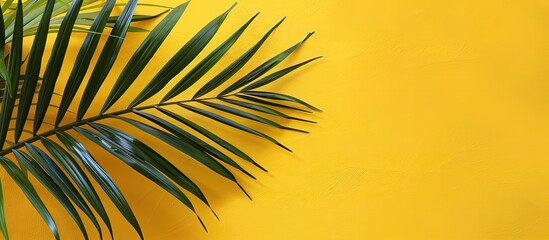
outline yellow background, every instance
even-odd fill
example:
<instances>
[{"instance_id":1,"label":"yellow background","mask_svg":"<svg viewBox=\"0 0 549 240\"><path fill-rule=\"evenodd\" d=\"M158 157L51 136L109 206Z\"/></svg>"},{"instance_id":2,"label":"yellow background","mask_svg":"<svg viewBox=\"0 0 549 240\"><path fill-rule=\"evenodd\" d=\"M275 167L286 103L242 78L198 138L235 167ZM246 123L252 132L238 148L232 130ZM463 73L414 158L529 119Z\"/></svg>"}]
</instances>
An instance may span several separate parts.
<instances>
[{"instance_id":1,"label":"yellow background","mask_svg":"<svg viewBox=\"0 0 549 240\"><path fill-rule=\"evenodd\" d=\"M259 180L253 181L237 175L254 199L249 200L233 185L193 162L180 158L176 151L163 146L158 148L173 158L204 190L222 221L216 221L207 208L194 201L210 232L205 233L190 212L173 198L133 172L114 158L100 152L95 156L113 175L137 215L147 239L263 239L268 240L297 239L549 239L549 27L549 3L545 1L461 1L395 0L373 1L284 0L274 1L241 0L205 53L211 50L257 11L263 12L214 71L219 71L257 41L265 31L283 16L289 17L268 41L257 56L242 70L248 70L301 39L310 31L317 32L302 48L281 66L286 66L321 54L324 58L265 88L295 95L323 109L324 113L309 116L317 125L294 123L289 125L310 130L311 134L283 132L256 125L294 150L293 155L262 140L241 134L231 139L268 169L269 173L252 170ZM193 33L232 4L229 0L194 0L174 31L141 77L141 82L150 78ZM5 177L9 226L13 239L52 239L49 231L12 182ZM65 239L80 239L79 232L61 207L45 194ZM108 204L117 239L137 239L136 235L112 205ZM131 34L125 44L128 50L136 49L144 34ZM227 137L238 133L233 129L219 128L215 131ZM119 72L128 56L124 55L113 71ZM79 38L71 43L71 54L78 50ZM142 85L136 84L129 93L136 93ZM219 126L204 120L205 126ZM65 66L62 77L71 71ZM97 237L90 225L91 237ZM142 26L153 27L152 22Z\"/></svg>"}]
</instances>

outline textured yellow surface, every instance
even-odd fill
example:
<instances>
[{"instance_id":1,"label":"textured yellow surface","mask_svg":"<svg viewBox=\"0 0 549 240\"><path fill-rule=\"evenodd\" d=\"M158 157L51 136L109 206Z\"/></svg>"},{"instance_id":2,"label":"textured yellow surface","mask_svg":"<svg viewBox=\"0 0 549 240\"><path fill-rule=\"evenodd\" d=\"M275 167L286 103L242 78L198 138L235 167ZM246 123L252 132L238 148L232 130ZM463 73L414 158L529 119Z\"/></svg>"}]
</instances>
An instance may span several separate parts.
<instances>
[{"instance_id":1,"label":"textured yellow surface","mask_svg":"<svg viewBox=\"0 0 549 240\"><path fill-rule=\"evenodd\" d=\"M207 208L197 203L199 211L210 231L206 234L190 212L173 198L127 168L117 160L102 152L95 154L112 174L134 209L147 239L276 240L283 239L543 239L549 238L549 80L549 4L545 1L425 1L421 0L349 1L305 0L264 1L240 0L213 43L219 43L257 11L263 12L220 65L224 67L250 46L273 24L283 16L289 17L246 68L247 70L299 40L312 30L318 32L284 66L318 55L326 57L267 88L298 96L326 111L309 118L318 121L319 125L291 124L311 131L310 135L277 131L256 125L294 150L293 155L260 139L248 137L231 138L269 170L268 174L252 170L259 180L253 181L238 175L254 200L250 201L233 185L193 162L182 158L171 148L157 147L164 153L172 157L204 190L222 221L216 221ZM226 0L194 0L151 66L140 76L146 81L197 29L234 3ZM46 227L11 180L6 180L8 225L14 239L53 239ZM66 239L80 239L76 227L58 204L46 197ZM108 203L117 239L137 239L136 235ZM134 49L144 35L129 35L126 47ZM225 128L217 128L224 137L238 132ZM77 39L69 51L76 52L79 44ZM113 72L119 72L124 64L119 62ZM206 126L218 127L208 121L203 121ZM64 68L64 77L70 72L70 68ZM129 91L134 94L139 85Z\"/></svg>"}]
</instances>

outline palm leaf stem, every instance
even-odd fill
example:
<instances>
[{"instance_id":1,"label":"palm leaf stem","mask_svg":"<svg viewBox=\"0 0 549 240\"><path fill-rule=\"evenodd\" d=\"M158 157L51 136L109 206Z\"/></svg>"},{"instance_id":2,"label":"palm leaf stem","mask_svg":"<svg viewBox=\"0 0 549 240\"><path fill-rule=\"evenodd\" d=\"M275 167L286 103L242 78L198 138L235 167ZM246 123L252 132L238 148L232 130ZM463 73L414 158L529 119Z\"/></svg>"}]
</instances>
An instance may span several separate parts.
<instances>
[{"instance_id":1,"label":"palm leaf stem","mask_svg":"<svg viewBox=\"0 0 549 240\"><path fill-rule=\"evenodd\" d=\"M11 146L0 151L0 156L4 156L12 152L13 149L18 149L22 147L27 143L32 143L39 140L43 137L47 137L53 135L59 131L65 131L78 126L84 125L91 122L95 122L104 119L116 116L122 115L136 111L151 109L161 106L175 105L180 103L197 102L207 100L219 99L236 95L237 94L227 94L227 95L212 97L196 99L191 99L178 101L174 101L155 104L137 107L129 108L109 113L102 114L77 121L61 126L33 136L27 139L12 145Z\"/></svg>"}]
</instances>

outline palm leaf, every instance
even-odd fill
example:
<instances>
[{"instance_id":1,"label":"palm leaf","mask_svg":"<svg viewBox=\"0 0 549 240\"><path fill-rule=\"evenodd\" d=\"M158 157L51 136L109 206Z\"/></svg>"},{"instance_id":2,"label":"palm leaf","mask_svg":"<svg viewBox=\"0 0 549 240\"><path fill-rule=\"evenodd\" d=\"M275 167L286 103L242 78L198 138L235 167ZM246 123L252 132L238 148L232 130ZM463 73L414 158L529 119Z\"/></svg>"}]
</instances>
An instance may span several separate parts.
<instances>
[{"instance_id":1,"label":"palm leaf","mask_svg":"<svg viewBox=\"0 0 549 240\"><path fill-rule=\"evenodd\" d=\"M141 89L140 93L129 103L122 103L122 95L132 87L186 10L188 2L172 8L148 4L140 5L164 8L159 14L136 15L137 0L130 0L118 16L111 16L113 7L119 5L115 0L75 0L70 3L53 0L29 0L12 3L8 0L2 8L6 28L0 36L5 42L12 42L7 65L4 72L0 60L0 101L2 105L0 112L0 163L46 221L56 239L60 238L55 221L30 180L34 178L62 205L81 232L84 238L88 240L88 231L83 222L82 215L91 220L101 239L103 235L99 219L104 222L112 238L113 230L107 211L94 186L96 183L142 239L144 238L139 222L126 198L111 176L92 155L87 144L96 144L171 195L196 215L200 224L206 228L188 194L192 194L211 210L210 203L198 185L173 163L176 159L171 159L158 152L136 136L144 133L183 153L181 161L194 160L237 186L249 197L235 172L254 178L241 162L247 162L262 170L267 171L239 147L214 132L222 129L208 129L189 116L196 115L266 140L291 151L275 138L251 127L250 122L257 122L276 129L306 132L277 122L281 119L315 123L284 113L292 109L308 113L321 110L298 98L281 93L258 90L317 59L313 58L269 73L308 39L311 35L243 75L244 77L231 83L232 78L253 58L282 22L278 22L255 44L210 80L204 81L203 76L218 64L239 38L243 37L258 13L253 16L204 58L199 59L200 54L215 37L234 5L205 25L168 60ZM132 28L137 31L132 22L143 21L163 15L169 11L131 55L120 74L108 76L123 48L125 36ZM68 79L63 83L58 82L70 39L80 31L88 32L77 54ZM113 78L115 82L99 113L88 113L97 94L106 90L102 84ZM23 38L27 35L35 35L27 65L22 67ZM6 218L4 214L4 196L0 183L0 231L8 238ZM46 48L47 35L52 32L58 32L50 54ZM191 98L177 98L194 84L201 84ZM116 119L132 128L118 128L108 124L108 119ZM198 63L181 78L176 77L194 62ZM41 63L44 58L49 60L41 77ZM175 87L163 93L164 87L173 82ZM52 101L54 94L60 97L59 106ZM55 87L62 87L62 94L54 93ZM49 119L49 111L57 114L54 119ZM79 91L83 92L80 101L76 101ZM108 38L104 44L99 43L102 37ZM93 57L98 53L98 60L92 64ZM120 104L128 107L115 109ZM148 103L157 98L162 101ZM26 123L33 121L29 129ZM16 109L17 117L11 116Z\"/></svg>"},{"instance_id":2,"label":"palm leaf","mask_svg":"<svg viewBox=\"0 0 549 240\"><path fill-rule=\"evenodd\" d=\"M107 98L101 111L101 115L112 106L122 95L128 88L133 83L166 38L188 6L188 2L173 9L150 33L143 41L126 65L119 76Z\"/></svg>"},{"instance_id":3,"label":"palm leaf","mask_svg":"<svg viewBox=\"0 0 549 240\"><path fill-rule=\"evenodd\" d=\"M273 27L260 39L258 43L257 43L225 69L208 82L201 88L197 92L193 97L193 99L199 98L204 95L213 90L229 79L231 77L247 63L251 58L259 49L268 38L274 31L275 29L279 27L281 23L286 19L284 18Z\"/></svg>"},{"instance_id":4,"label":"palm leaf","mask_svg":"<svg viewBox=\"0 0 549 240\"><path fill-rule=\"evenodd\" d=\"M31 144L27 144L26 146L28 150L41 167L44 169L43 173L44 173L53 180L58 187L58 190L63 190L59 192L66 194L68 198L78 206L81 211L83 211L92 222L98 231L101 239L102 236L101 228L97 220L89 207L84 199L79 193L69 179L65 174L49 156L42 150L36 146ZM86 236L86 231L79 225L82 231ZM76 214L70 213L73 215L77 216ZM55 188L55 185L52 187Z\"/></svg>"},{"instance_id":5,"label":"palm leaf","mask_svg":"<svg viewBox=\"0 0 549 240\"><path fill-rule=\"evenodd\" d=\"M32 36L36 34L46 7L46 0L25 0L23 3L24 9L23 13L24 19L24 36ZM59 30L59 25L70 8L70 5L67 0L55 0L55 4L53 8L50 24L50 33L57 33ZM6 25L5 33L7 42L12 41L13 29L13 24L15 16L16 3L9 3L13 1L6 1L2 7ZM96 12L78 12L77 22L81 23L76 32L89 32L93 23L100 11ZM132 18L132 21L141 21L156 18L172 8L171 7L155 4L150 4L142 3L137 6L146 7L154 7L162 9L159 13L136 15ZM110 2L100 0L83 0L81 10L100 9ZM107 27L112 28L110 24L116 22L120 16L109 16ZM132 27L129 31L141 31L144 29ZM115 6L122 6L126 4L115 4ZM81 20L89 20L86 22L81 22Z\"/></svg>"},{"instance_id":6,"label":"palm leaf","mask_svg":"<svg viewBox=\"0 0 549 240\"><path fill-rule=\"evenodd\" d=\"M40 127L44 118L52 97L55 85L59 76L67 48L78 13L82 5L82 0L75 0L68 11L62 22L56 39L54 43L53 49L44 73L44 80L39 92L37 105L35 113L35 117L33 130L33 134L36 134Z\"/></svg>"},{"instance_id":7,"label":"palm leaf","mask_svg":"<svg viewBox=\"0 0 549 240\"><path fill-rule=\"evenodd\" d=\"M90 32L86 37L75 62L75 64L67 82L56 120L56 126L58 126L66 113L76 93L80 86L89 67L91 60L96 49L101 36ZM95 20L90 28L90 31L95 32L103 32L111 12L115 4L115 0L108 0L100 12L95 16Z\"/></svg>"},{"instance_id":8,"label":"palm leaf","mask_svg":"<svg viewBox=\"0 0 549 240\"><path fill-rule=\"evenodd\" d=\"M159 91L173 78L180 72L200 53L213 37L227 16L232 7L228 11L219 16L203 28L190 40L174 55L144 89L128 107L132 107L141 103L155 94ZM234 37L237 39L240 35L255 17L255 16L237 32L241 33Z\"/></svg>"},{"instance_id":9,"label":"palm leaf","mask_svg":"<svg viewBox=\"0 0 549 240\"><path fill-rule=\"evenodd\" d=\"M111 224L102 203L99 198L97 193L92 184L84 172L79 166L71 155L67 152L58 144L46 138L42 138L41 141L44 146L63 168L79 188L82 193L104 222L109 230L112 239L113 235ZM96 224L92 213L89 217ZM78 190L71 189L74 194L78 194ZM87 214L88 210L83 210ZM53 166L54 162L49 165Z\"/></svg>"},{"instance_id":10,"label":"palm leaf","mask_svg":"<svg viewBox=\"0 0 549 240\"><path fill-rule=\"evenodd\" d=\"M46 154L39 149L34 146L27 144L27 149L32 153L32 157L28 155L20 150L15 149L13 151L18 161L36 177L39 181L62 205L77 224L83 235L88 240L88 235L83 223L80 217L75 208L58 184L45 172L35 159L40 159L40 161L46 161L45 158L49 158Z\"/></svg>"},{"instance_id":11,"label":"palm leaf","mask_svg":"<svg viewBox=\"0 0 549 240\"><path fill-rule=\"evenodd\" d=\"M0 155L0 165L2 165L6 171L21 189L48 225L56 239L60 240L58 232L57 227L50 213L49 212L33 186L21 169L20 169L10 160Z\"/></svg>"},{"instance_id":12,"label":"palm leaf","mask_svg":"<svg viewBox=\"0 0 549 240\"><path fill-rule=\"evenodd\" d=\"M129 2L124 8L120 17L111 31L111 35L105 44L97 62L97 63L93 71L86 87L78 109L77 119L81 120L88 109L102 84L106 78L117 57L126 34L133 14L134 13L137 1L134 0Z\"/></svg>"},{"instance_id":13,"label":"palm leaf","mask_svg":"<svg viewBox=\"0 0 549 240\"><path fill-rule=\"evenodd\" d=\"M16 25L14 33L14 42L12 43L9 58L9 72L8 70L9 77L7 80L6 89L4 92L2 104L2 108L0 112L0 149L2 149L8 132L11 116L15 106L17 88L17 84L19 81L21 64L23 39L23 28L22 24L23 20L22 3L18 2L17 14L15 24Z\"/></svg>"},{"instance_id":14,"label":"palm leaf","mask_svg":"<svg viewBox=\"0 0 549 240\"><path fill-rule=\"evenodd\" d=\"M7 79L9 79L9 76L6 64L4 59L5 47L5 37L6 39L5 32L4 17L2 12L0 10L0 62L0 80L2 83L9 84L7 88L11 88L11 82L6 82Z\"/></svg>"},{"instance_id":15,"label":"palm leaf","mask_svg":"<svg viewBox=\"0 0 549 240\"><path fill-rule=\"evenodd\" d=\"M3 195L4 193L2 185L2 181L0 181L0 228L5 239L9 239L9 235L8 233L6 220L5 213L4 199Z\"/></svg>"},{"instance_id":16,"label":"palm leaf","mask_svg":"<svg viewBox=\"0 0 549 240\"><path fill-rule=\"evenodd\" d=\"M55 1L56 0L48 0L44 13L41 20L40 27L37 31L31 50L29 61L29 67L26 68L25 79L21 92L22 96L20 99L17 117L15 136L16 143L19 139L23 130L31 105L38 80L44 50L48 34L49 24Z\"/></svg>"}]
</instances>

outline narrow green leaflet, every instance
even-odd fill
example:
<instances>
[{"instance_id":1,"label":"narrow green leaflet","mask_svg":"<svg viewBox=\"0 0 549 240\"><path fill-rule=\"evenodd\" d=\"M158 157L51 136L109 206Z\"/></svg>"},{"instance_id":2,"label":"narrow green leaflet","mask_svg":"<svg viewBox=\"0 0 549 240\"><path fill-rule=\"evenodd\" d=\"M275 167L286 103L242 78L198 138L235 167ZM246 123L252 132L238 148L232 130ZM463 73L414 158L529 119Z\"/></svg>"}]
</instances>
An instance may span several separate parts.
<instances>
[{"instance_id":1,"label":"narrow green leaflet","mask_svg":"<svg viewBox=\"0 0 549 240\"><path fill-rule=\"evenodd\" d=\"M160 172L138 156L131 147L127 149L100 133L95 132L82 128L77 127L75 130L117 157L129 166L141 174L161 187L184 204L196 214L194 207L190 201L181 190ZM132 146L126 140L121 142L126 146ZM199 221L204 225L199 217Z\"/></svg>"},{"instance_id":2,"label":"narrow green leaflet","mask_svg":"<svg viewBox=\"0 0 549 240\"><path fill-rule=\"evenodd\" d=\"M132 16L131 22L136 22L154 19L169 11L170 11L170 9L166 9L158 13L152 14L141 14L143 15L136 14ZM101 11L97 12L86 12L82 13L82 12L78 15L78 19L81 20L87 20L92 21L96 20L99 15L100 15ZM107 22L105 23L115 23L120 17L120 15L116 16L111 16L107 18ZM55 18L51 20L55 20L57 21L63 18ZM120 4L115 4L112 6L118 5ZM82 11L85 8L81 8ZM102 8L106 5L103 5Z\"/></svg>"},{"instance_id":3,"label":"narrow green leaflet","mask_svg":"<svg viewBox=\"0 0 549 240\"><path fill-rule=\"evenodd\" d=\"M316 122L309 120L299 118L290 116L281 112L265 106L260 105L242 101L232 99L224 98L220 98L220 100L234 105L264 113L288 119L293 120L301 121L311 123L316 123Z\"/></svg>"},{"instance_id":4,"label":"narrow green leaflet","mask_svg":"<svg viewBox=\"0 0 549 240\"><path fill-rule=\"evenodd\" d=\"M287 150L291 152L291 150L280 143L273 138L269 136L257 131L250 128L234 121L219 115L199 108L193 106L182 104L178 104L182 107L199 114L205 116L214 120L235 128L261 137L266 139Z\"/></svg>"},{"instance_id":5,"label":"narrow green leaflet","mask_svg":"<svg viewBox=\"0 0 549 240\"><path fill-rule=\"evenodd\" d=\"M167 121L152 114L138 111L133 111L137 114L151 121L165 129L176 136L192 144L195 148L205 152L218 159L239 170L255 180L255 177L248 172L230 158L215 148L203 141L196 137L173 124Z\"/></svg>"},{"instance_id":6,"label":"narrow green leaflet","mask_svg":"<svg viewBox=\"0 0 549 240\"><path fill-rule=\"evenodd\" d=\"M54 90L55 85L61 69L74 24L78 15L83 0L75 0L71 5L62 23L53 47L51 55L45 70L43 83L41 86L38 98L33 129L33 133L37 133L42 123L48 109Z\"/></svg>"},{"instance_id":7,"label":"narrow green leaflet","mask_svg":"<svg viewBox=\"0 0 549 240\"><path fill-rule=\"evenodd\" d=\"M186 141L156 128L150 126L146 124L128 118L120 117L115 117L127 122L143 131L148 133L154 136L163 141L187 155L200 162L204 165L220 175L234 182L243 190L245 194L249 197L247 193L237 181L233 174L229 170L219 163L209 155L197 149L192 145Z\"/></svg>"},{"instance_id":8,"label":"narrow green leaflet","mask_svg":"<svg viewBox=\"0 0 549 240\"><path fill-rule=\"evenodd\" d=\"M96 181L102 188L129 223L131 224L138 234L141 240L143 240L143 234L138 222L129 205L117 186L109 175L95 160L81 143L68 134L63 132L57 132L57 137L67 148L82 164Z\"/></svg>"},{"instance_id":9,"label":"narrow green leaflet","mask_svg":"<svg viewBox=\"0 0 549 240\"><path fill-rule=\"evenodd\" d=\"M136 51L129 60L119 76L107 98L102 108L101 113L102 114L112 106L124 93L136 79L143 70L178 21L185 10L189 2L187 2L173 9L149 34L143 41Z\"/></svg>"},{"instance_id":10,"label":"narrow green leaflet","mask_svg":"<svg viewBox=\"0 0 549 240\"><path fill-rule=\"evenodd\" d=\"M240 94L237 94L236 96L243 99L260 104L262 104L282 108L294 110L307 113L312 113L312 111L307 110L290 106L277 103L249 96Z\"/></svg>"},{"instance_id":11,"label":"narrow green leaflet","mask_svg":"<svg viewBox=\"0 0 549 240\"><path fill-rule=\"evenodd\" d=\"M93 33L97 35L101 35L108 36L108 34L104 34L101 32L93 31L89 28L94 25L95 20L85 19L81 19L79 18L75 20L75 28L80 27L81 32L89 33ZM50 28L55 31L51 31L49 32L54 32L59 28L62 21L62 19L53 19L50 24ZM148 32L148 30L142 28L131 26L128 29L129 32ZM104 24L106 28L111 28L116 24L114 23L108 22ZM33 29L31 28L30 29L26 29L24 30L29 31Z\"/></svg>"},{"instance_id":12,"label":"narrow green leaflet","mask_svg":"<svg viewBox=\"0 0 549 240\"><path fill-rule=\"evenodd\" d=\"M59 125L68 109L82 82L90 65L91 60L99 42L101 35L93 33L88 33L77 56L78 56L76 60L71 73L66 84L65 88L58 112L55 124L56 128ZM115 4L115 0L108 0L103 7L95 19L92 26L90 27L90 31L95 32L103 32L110 14Z\"/></svg>"},{"instance_id":13,"label":"narrow green leaflet","mask_svg":"<svg viewBox=\"0 0 549 240\"><path fill-rule=\"evenodd\" d=\"M219 96L225 95L251 82L261 76L280 63L285 59L292 53L297 49L308 39L315 33L311 31L305 38L305 39L291 47L274 57L265 62L249 73L219 93Z\"/></svg>"},{"instance_id":14,"label":"narrow green leaflet","mask_svg":"<svg viewBox=\"0 0 549 240\"><path fill-rule=\"evenodd\" d=\"M176 96L191 86L195 83L214 66L219 62L219 61L234 44L259 13L257 13L246 23L234 33L226 40L219 46L214 50L199 63L177 83L164 97L161 102L164 102Z\"/></svg>"},{"instance_id":15,"label":"narrow green leaflet","mask_svg":"<svg viewBox=\"0 0 549 240\"><path fill-rule=\"evenodd\" d=\"M81 99L77 113L77 120L81 120L90 106L92 102L111 69L117 57L126 34L137 4L137 0L131 0L124 8L120 16L112 30L108 39L104 46L90 77Z\"/></svg>"},{"instance_id":16,"label":"narrow green leaflet","mask_svg":"<svg viewBox=\"0 0 549 240\"><path fill-rule=\"evenodd\" d=\"M207 205L210 206L205 196L195 183L190 179L175 166L156 151L137 139L117 129L101 124L90 123L91 126L122 146L121 142L124 141L132 145L124 147L127 149L131 149L143 159L163 173L180 186L190 192L201 200Z\"/></svg>"},{"instance_id":17,"label":"narrow green leaflet","mask_svg":"<svg viewBox=\"0 0 549 240\"><path fill-rule=\"evenodd\" d=\"M12 43L9 58L9 74L10 78L6 81L11 83L11 88L5 89L2 104L2 108L0 112L0 145L1 143L0 149L3 149L3 145L5 142L11 119L15 103L17 90L17 83L19 83L22 54L23 41L22 37L23 28L22 24L23 20L22 5L19 0L16 12L16 16L14 32L14 40Z\"/></svg>"},{"instance_id":18,"label":"narrow green leaflet","mask_svg":"<svg viewBox=\"0 0 549 240\"><path fill-rule=\"evenodd\" d=\"M135 170L159 185L186 205L194 212L194 208L188 198L168 179L157 170L155 169L144 160L139 157L134 151L135 151L127 141L122 142L127 148L124 147L111 139L107 138L105 135L82 128L75 128L75 130L94 142L120 159Z\"/></svg>"},{"instance_id":19,"label":"narrow green leaflet","mask_svg":"<svg viewBox=\"0 0 549 240\"><path fill-rule=\"evenodd\" d=\"M17 142L21 136L25 125L35 92L37 85L42 62L42 59L47 39L52 11L55 4L55 0L48 0L35 37L30 53L29 61L25 73L25 80L21 92L21 96L19 99L19 104L16 123L15 140Z\"/></svg>"},{"instance_id":20,"label":"narrow green leaflet","mask_svg":"<svg viewBox=\"0 0 549 240\"><path fill-rule=\"evenodd\" d=\"M213 20L203 28L192 38L172 57L133 101L130 105L129 108L133 107L141 103L151 97L163 88L168 82L185 68L206 46L214 36L227 16L234 6L234 4L230 9Z\"/></svg>"},{"instance_id":21,"label":"narrow green leaflet","mask_svg":"<svg viewBox=\"0 0 549 240\"><path fill-rule=\"evenodd\" d=\"M169 11L169 9L167 9L157 14L145 15L135 15L133 16L131 21L134 22L136 22L148 20L156 18L165 13ZM112 23L116 22L116 21L119 16L112 16L108 18L108 23Z\"/></svg>"},{"instance_id":22,"label":"narrow green leaflet","mask_svg":"<svg viewBox=\"0 0 549 240\"><path fill-rule=\"evenodd\" d=\"M275 122L257 115L253 114L234 108L220 104L215 103L206 101L198 101L201 103L212 108L226 112L234 115L252 120L258 122L275 127L280 129L291 130L305 133L309 133L307 131L286 127L279 124Z\"/></svg>"},{"instance_id":23,"label":"narrow green leaflet","mask_svg":"<svg viewBox=\"0 0 549 240\"><path fill-rule=\"evenodd\" d=\"M78 23L73 28L73 32L78 33L87 33L85 34L92 33L98 35L104 36L111 37L109 34L105 33L94 32L90 31L88 26L89 26L93 25L93 21L85 20L85 21L77 19L76 23ZM23 36L25 37L30 36L34 36L38 27L33 27L25 29L24 28L24 32ZM149 30L142 28L134 26L129 26L127 31L130 32L150 32ZM50 24L49 34L50 33L57 33L60 27L60 25ZM109 23L107 23L106 26L108 28L113 28L115 24ZM9 39L8 37L7 41L11 41L10 37Z\"/></svg>"},{"instance_id":24,"label":"narrow green leaflet","mask_svg":"<svg viewBox=\"0 0 549 240\"><path fill-rule=\"evenodd\" d=\"M155 7L171 10L169 9L173 9L172 7L163 5L147 3L139 3L138 6ZM99 8L102 6L102 3L95 5L84 7L81 9L82 11L87 10ZM114 5L117 6L124 6L128 3L118 3Z\"/></svg>"},{"instance_id":25,"label":"narrow green leaflet","mask_svg":"<svg viewBox=\"0 0 549 240\"><path fill-rule=\"evenodd\" d=\"M246 92L242 92L242 94L250 95L251 96L269 99L293 102L304 106L312 110L317 111L323 111L301 100L294 97L283 94L270 92L256 91L244 91Z\"/></svg>"},{"instance_id":26,"label":"narrow green leaflet","mask_svg":"<svg viewBox=\"0 0 549 240\"><path fill-rule=\"evenodd\" d=\"M5 31L6 37L6 39L10 38L11 35L13 35L15 26L14 22L15 22L18 3L19 1L15 2L17 3L12 4L12 6L11 11L4 13L4 23L6 27ZM37 1L25 1L22 3L23 17L24 15L23 22L23 26L24 26L30 21L38 17L39 16L31 15L30 12L34 9L36 9L37 4L32 4L38 2L38 1ZM44 3L44 0L39 1L41 2ZM29 3L31 3L30 5L29 7Z\"/></svg>"},{"instance_id":27,"label":"narrow green leaflet","mask_svg":"<svg viewBox=\"0 0 549 240\"><path fill-rule=\"evenodd\" d=\"M101 239L102 239L102 232L99 223L91 210L84 199L77 190L69 179L65 174L49 156L43 151L39 148L34 145L26 143L26 147L29 152L33 157L42 167L45 171L63 192L65 194L83 211L92 222L96 228L98 232Z\"/></svg>"},{"instance_id":28,"label":"narrow green leaflet","mask_svg":"<svg viewBox=\"0 0 549 240\"><path fill-rule=\"evenodd\" d=\"M19 162L25 166L36 178L60 203L66 210L76 223L77 224L85 239L89 239L87 232L83 223L79 215L74 207L63 191L61 189L54 181L38 164L34 159L25 153L17 149L12 151ZM27 149L31 150L32 149L31 154L35 157L44 157L39 154L27 145Z\"/></svg>"},{"instance_id":29,"label":"narrow green leaflet","mask_svg":"<svg viewBox=\"0 0 549 240\"><path fill-rule=\"evenodd\" d=\"M12 5L13 1L14 0L6 0L2 5L2 12L4 12Z\"/></svg>"},{"instance_id":30,"label":"narrow green leaflet","mask_svg":"<svg viewBox=\"0 0 549 240\"><path fill-rule=\"evenodd\" d=\"M5 32L4 17L2 12L0 12L0 63L0 79L9 84L12 84L8 82L5 81L9 79L9 75L6 64L3 57L5 52L5 38L6 40ZM8 85L8 88L11 88L11 85Z\"/></svg>"},{"instance_id":31,"label":"narrow green leaflet","mask_svg":"<svg viewBox=\"0 0 549 240\"><path fill-rule=\"evenodd\" d=\"M259 80L254 82L242 89L242 91L246 91L261 87L274 81L301 67L311 62L320 58L322 57L316 57L300 63L286 68L271 74Z\"/></svg>"},{"instance_id":32,"label":"narrow green leaflet","mask_svg":"<svg viewBox=\"0 0 549 240\"><path fill-rule=\"evenodd\" d=\"M205 136L216 143L234 154L247 161L253 164L257 167L266 172L268 171L261 166L250 157L246 154L234 146L206 129L191 121L175 113L170 111L163 108L157 107L158 110L170 117L184 124Z\"/></svg>"},{"instance_id":33,"label":"narrow green leaflet","mask_svg":"<svg viewBox=\"0 0 549 240\"><path fill-rule=\"evenodd\" d=\"M18 84L18 90L16 94L16 98L20 98L21 94L21 87L23 84L25 77L26 76L22 75L20 76L20 80ZM3 97L3 92L7 89L5 88L6 82L2 80L0 80L0 103L2 102L4 95ZM19 105L19 103L15 103L15 105L13 106L18 107ZM40 85L40 81L39 79L38 86ZM17 118L12 118L12 120L15 120ZM36 90L35 93L38 93L38 90Z\"/></svg>"},{"instance_id":34,"label":"narrow green leaflet","mask_svg":"<svg viewBox=\"0 0 549 240\"><path fill-rule=\"evenodd\" d=\"M54 220L41 199L38 195L35 189L31 183L22 171L10 160L0 155L0 163L6 171L20 188L44 220L48 226L55 237L56 240L60 240L58 230Z\"/></svg>"},{"instance_id":35,"label":"narrow green leaflet","mask_svg":"<svg viewBox=\"0 0 549 240\"><path fill-rule=\"evenodd\" d=\"M23 2L24 10L24 29L34 27L38 24L43 13L46 0L32 0ZM57 0L51 17L55 17L61 15L66 15L71 6L67 0ZM13 13L12 15L7 16L5 22L7 27L6 31L6 35L8 40L13 32ZM98 0L83 0L82 5L85 5Z\"/></svg>"},{"instance_id":36,"label":"narrow green leaflet","mask_svg":"<svg viewBox=\"0 0 549 240\"><path fill-rule=\"evenodd\" d=\"M200 89L197 92L192 98L195 99L200 97L215 89L226 81L242 68L254 55L268 38L274 31L285 19L284 17L264 35L255 45L242 55L226 68L207 83Z\"/></svg>"},{"instance_id":37,"label":"narrow green leaflet","mask_svg":"<svg viewBox=\"0 0 549 240\"><path fill-rule=\"evenodd\" d=\"M102 203L96 191L91 182L83 171L71 155L64 150L61 146L47 138L41 138L41 142L63 168L72 179L79 188L82 193L86 198L91 205L103 220L107 227L111 236L111 239L113 239L113 235L112 228L110 221Z\"/></svg>"},{"instance_id":38,"label":"narrow green leaflet","mask_svg":"<svg viewBox=\"0 0 549 240\"><path fill-rule=\"evenodd\" d=\"M2 181L0 181L0 230L1 230L3 235L6 240L9 240L9 235L8 233L6 219L5 214L5 210L3 192Z\"/></svg>"}]
</instances>

